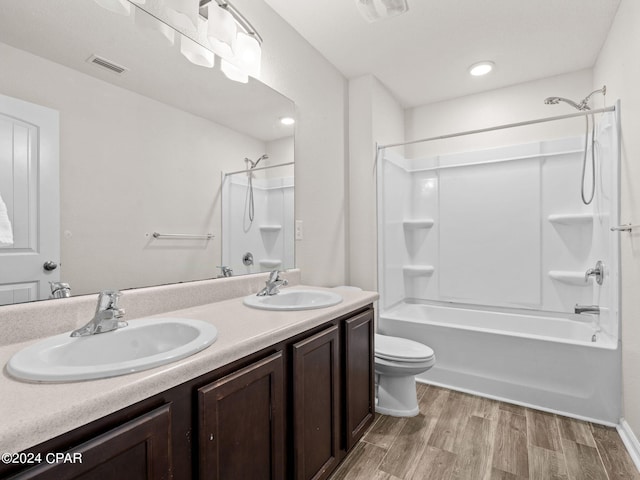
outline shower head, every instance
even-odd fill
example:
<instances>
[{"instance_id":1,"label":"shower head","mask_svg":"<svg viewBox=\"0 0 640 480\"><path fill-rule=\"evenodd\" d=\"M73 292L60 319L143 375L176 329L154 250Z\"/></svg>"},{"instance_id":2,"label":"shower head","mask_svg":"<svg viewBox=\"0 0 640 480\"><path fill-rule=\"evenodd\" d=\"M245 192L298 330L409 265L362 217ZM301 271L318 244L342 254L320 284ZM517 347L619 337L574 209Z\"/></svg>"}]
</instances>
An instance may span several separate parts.
<instances>
[{"instance_id":1,"label":"shower head","mask_svg":"<svg viewBox=\"0 0 640 480\"><path fill-rule=\"evenodd\" d=\"M254 169L259 163L261 160L265 159L265 160L269 158L267 154L263 154L263 155L256 160L257 161L253 161L250 159L245 157L244 161L250 164L250 169Z\"/></svg>"},{"instance_id":2,"label":"shower head","mask_svg":"<svg viewBox=\"0 0 640 480\"><path fill-rule=\"evenodd\" d=\"M551 105L555 105L561 103L559 102L564 102L579 110L587 110L590 108L586 105L578 104L571 100L561 97L547 97L544 101L545 104Z\"/></svg>"}]
</instances>

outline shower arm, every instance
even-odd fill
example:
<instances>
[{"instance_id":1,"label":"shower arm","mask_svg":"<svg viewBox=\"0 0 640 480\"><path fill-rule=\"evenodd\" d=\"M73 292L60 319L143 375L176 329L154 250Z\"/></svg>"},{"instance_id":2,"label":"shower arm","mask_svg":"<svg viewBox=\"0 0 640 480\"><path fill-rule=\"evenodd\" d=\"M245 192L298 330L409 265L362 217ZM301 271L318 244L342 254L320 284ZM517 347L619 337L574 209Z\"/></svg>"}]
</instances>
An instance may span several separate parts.
<instances>
[{"instance_id":1,"label":"shower arm","mask_svg":"<svg viewBox=\"0 0 640 480\"><path fill-rule=\"evenodd\" d=\"M607 95L606 94L606 89L607 91L606 85L601 88L602 89L595 90L588 95L578 104L578 108L582 110L583 109L589 110L588 102L593 95L597 93L602 93L603 96ZM590 113L594 113L593 111Z\"/></svg>"}]
</instances>

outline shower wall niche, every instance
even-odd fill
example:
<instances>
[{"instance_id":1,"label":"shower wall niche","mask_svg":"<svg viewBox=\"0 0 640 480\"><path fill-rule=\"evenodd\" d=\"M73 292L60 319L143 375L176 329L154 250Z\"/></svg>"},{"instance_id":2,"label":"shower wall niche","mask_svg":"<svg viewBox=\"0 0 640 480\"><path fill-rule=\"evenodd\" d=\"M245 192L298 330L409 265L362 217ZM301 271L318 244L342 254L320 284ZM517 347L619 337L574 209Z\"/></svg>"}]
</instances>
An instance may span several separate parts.
<instances>
[{"instance_id":1,"label":"shower wall niche","mask_svg":"<svg viewBox=\"0 0 640 480\"><path fill-rule=\"evenodd\" d=\"M379 170L380 287L382 312L402 302L436 302L508 309L524 309L573 315L575 305L599 305L603 311L600 317L603 329L617 339L617 315L607 315L607 311L619 308L611 290L618 277L617 252L618 236L609 229L618 222L617 177L617 133L614 113L598 116L596 179L596 197L590 205L583 204L581 197L581 174L585 138L579 136L452 153L408 157L408 147L382 149ZM586 269L593 268L599 259L605 263L605 281L602 286L596 284L594 277L585 278ZM587 165L585 187L590 190L590 160Z\"/></svg>"},{"instance_id":2,"label":"shower wall niche","mask_svg":"<svg viewBox=\"0 0 640 480\"><path fill-rule=\"evenodd\" d=\"M294 268L294 180L291 166L276 166L250 173L246 171L224 175L222 193L222 230L223 234L222 247L222 265L230 267L235 275L290 268ZM251 189L253 189L253 221L249 216L251 197ZM249 175L254 175L250 185ZM250 254L250 261L246 254Z\"/></svg>"}]
</instances>

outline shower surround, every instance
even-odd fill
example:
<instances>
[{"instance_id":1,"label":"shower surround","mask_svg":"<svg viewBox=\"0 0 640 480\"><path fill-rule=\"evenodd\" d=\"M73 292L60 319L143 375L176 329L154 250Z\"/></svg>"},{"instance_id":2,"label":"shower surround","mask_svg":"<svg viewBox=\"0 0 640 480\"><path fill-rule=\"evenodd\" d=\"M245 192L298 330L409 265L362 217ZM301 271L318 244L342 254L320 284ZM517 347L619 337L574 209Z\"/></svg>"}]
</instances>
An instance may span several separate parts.
<instances>
[{"instance_id":1,"label":"shower surround","mask_svg":"<svg viewBox=\"0 0 640 480\"><path fill-rule=\"evenodd\" d=\"M497 146L458 153L430 154L426 144L380 148L378 162L378 188L380 333L415 339L433 348L438 359L434 368L419 376L418 380L607 424L617 424L620 416L619 276L619 233L609 230L618 224L618 127L616 111L597 114L596 198L589 206L582 203L580 190L584 137L552 138L508 146L508 128ZM604 263L604 281L600 286L593 275L585 277L586 270L595 268L598 259ZM576 306L597 306L600 313L574 313Z\"/></svg>"}]
</instances>

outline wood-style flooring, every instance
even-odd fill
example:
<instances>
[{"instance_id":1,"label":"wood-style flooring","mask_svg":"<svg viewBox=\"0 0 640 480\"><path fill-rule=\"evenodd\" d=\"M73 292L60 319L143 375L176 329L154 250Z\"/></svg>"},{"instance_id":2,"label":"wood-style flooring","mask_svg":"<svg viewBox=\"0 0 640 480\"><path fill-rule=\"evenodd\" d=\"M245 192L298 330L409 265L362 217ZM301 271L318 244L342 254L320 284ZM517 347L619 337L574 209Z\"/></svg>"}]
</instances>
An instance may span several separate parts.
<instances>
[{"instance_id":1,"label":"wood-style flooring","mask_svg":"<svg viewBox=\"0 0 640 480\"><path fill-rule=\"evenodd\" d=\"M378 415L374 423L330 480L597 480L640 479L639 475L615 429L433 386L418 384L420 415L410 418L400 418Z\"/></svg>"}]
</instances>

